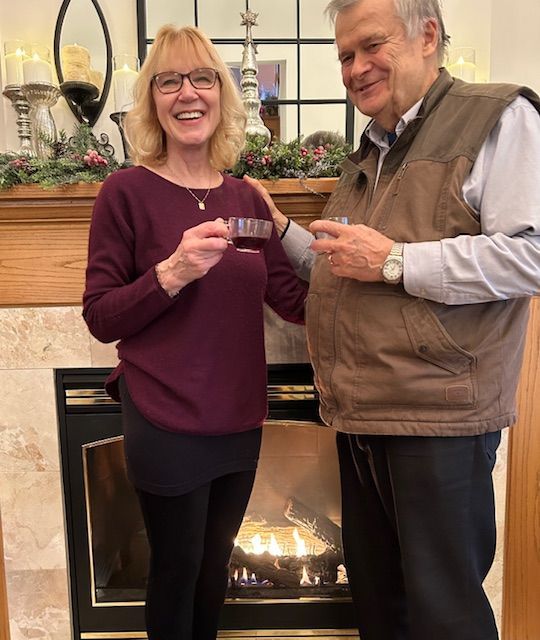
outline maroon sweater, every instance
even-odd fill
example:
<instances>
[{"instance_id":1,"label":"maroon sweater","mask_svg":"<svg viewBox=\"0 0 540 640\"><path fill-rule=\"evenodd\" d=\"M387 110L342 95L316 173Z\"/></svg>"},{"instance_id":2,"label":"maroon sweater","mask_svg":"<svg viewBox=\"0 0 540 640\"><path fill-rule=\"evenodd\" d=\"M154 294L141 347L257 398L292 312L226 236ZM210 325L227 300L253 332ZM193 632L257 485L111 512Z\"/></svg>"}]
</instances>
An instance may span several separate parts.
<instances>
[{"instance_id":1,"label":"maroon sweater","mask_svg":"<svg viewBox=\"0 0 540 640\"><path fill-rule=\"evenodd\" d=\"M307 285L297 278L274 231L264 250L258 254L240 253L230 245L219 263L202 278L185 286L177 298L171 299L157 281L153 266L172 254L186 229L216 217L245 216L271 219L267 206L257 193L241 180L225 176L223 184L210 192L203 212L188 191L142 167L132 167L113 174L106 179L95 202L90 235L88 264L83 302L83 315L92 334L103 343L119 340L118 352L121 363L107 380L107 391L118 399L117 377L123 372L133 400L140 412L151 422L171 431L207 435L239 432L260 426L267 415L266 374L263 328L263 302L267 302L282 318L302 324ZM195 192L203 198L204 190Z\"/></svg>"}]
</instances>

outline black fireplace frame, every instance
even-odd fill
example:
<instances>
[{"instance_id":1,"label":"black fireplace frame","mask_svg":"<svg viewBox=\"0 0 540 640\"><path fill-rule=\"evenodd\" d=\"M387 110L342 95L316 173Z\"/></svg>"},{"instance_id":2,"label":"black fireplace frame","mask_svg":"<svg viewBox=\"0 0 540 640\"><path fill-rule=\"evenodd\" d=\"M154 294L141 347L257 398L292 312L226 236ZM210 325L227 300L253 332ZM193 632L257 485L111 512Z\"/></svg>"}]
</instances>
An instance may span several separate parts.
<instances>
[{"instance_id":1,"label":"black fireplace frame","mask_svg":"<svg viewBox=\"0 0 540 640\"><path fill-rule=\"evenodd\" d=\"M121 436L121 407L106 394L103 384L111 368L64 368L55 370L55 377L69 568L70 599L72 618L73 640L82 640L115 638L144 637L144 607L139 604L92 604L91 579L82 450L85 445ZM328 630L327 637L343 636L354 628L352 604L349 597L327 600L303 598L295 601L268 600L262 601L228 600L223 609L220 626L224 632L256 630L318 630ZM312 371L309 364L268 365L269 420L312 423L319 422L317 394L313 387Z\"/></svg>"}]
</instances>

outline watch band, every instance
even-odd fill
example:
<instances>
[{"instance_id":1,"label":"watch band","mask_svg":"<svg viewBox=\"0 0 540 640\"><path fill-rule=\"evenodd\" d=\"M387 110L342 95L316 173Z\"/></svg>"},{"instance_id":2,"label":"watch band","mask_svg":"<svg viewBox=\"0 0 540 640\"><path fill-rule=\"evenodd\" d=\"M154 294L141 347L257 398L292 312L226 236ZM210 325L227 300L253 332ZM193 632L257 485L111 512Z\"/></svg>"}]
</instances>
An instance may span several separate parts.
<instances>
[{"instance_id":1,"label":"watch band","mask_svg":"<svg viewBox=\"0 0 540 640\"><path fill-rule=\"evenodd\" d=\"M394 242L391 249L389 253L389 256L395 256L402 257L403 255L404 242Z\"/></svg>"}]
</instances>

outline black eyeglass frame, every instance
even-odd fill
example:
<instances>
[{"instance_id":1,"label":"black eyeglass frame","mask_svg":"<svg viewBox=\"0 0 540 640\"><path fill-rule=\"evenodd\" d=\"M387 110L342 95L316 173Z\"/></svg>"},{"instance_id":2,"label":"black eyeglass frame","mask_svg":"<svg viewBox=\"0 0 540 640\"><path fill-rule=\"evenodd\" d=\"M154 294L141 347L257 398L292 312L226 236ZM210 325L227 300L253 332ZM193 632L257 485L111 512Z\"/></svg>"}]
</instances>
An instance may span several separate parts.
<instances>
[{"instance_id":1,"label":"black eyeglass frame","mask_svg":"<svg viewBox=\"0 0 540 640\"><path fill-rule=\"evenodd\" d=\"M151 79L154 83L159 92L165 95L175 93L181 90L183 86L185 77L187 78L194 89L199 90L208 90L213 88L220 77L218 70L210 67L203 67L194 69L187 73L183 73L172 71L161 72L153 75ZM156 78L166 74L170 74L182 80L179 87L173 91L164 91L158 84ZM191 77L191 74L202 71L207 71L208 70L213 72L215 76L213 83L209 86L203 87L197 87L194 83Z\"/></svg>"}]
</instances>

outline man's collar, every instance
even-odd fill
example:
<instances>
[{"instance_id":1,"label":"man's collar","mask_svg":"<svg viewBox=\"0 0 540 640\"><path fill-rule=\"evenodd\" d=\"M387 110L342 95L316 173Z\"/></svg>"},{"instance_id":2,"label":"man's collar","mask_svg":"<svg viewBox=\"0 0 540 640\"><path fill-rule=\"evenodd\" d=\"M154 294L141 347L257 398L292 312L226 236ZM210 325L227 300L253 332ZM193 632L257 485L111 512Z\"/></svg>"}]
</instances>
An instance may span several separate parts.
<instances>
[{"instance_id":1,"label":"man's collar","mask_svg":"<svg viewBox=\"0 0 540 640\"><path fill-rule=\"evenodd\" d=\"M369 137L370 140L380 148L387 148L389 147L387 135L387 131L373 119L367 126L365 130L365 135ZM396 126L395 131L398 137L412 120L416 117L422 105L424 99L423 95L422 98L416 103L401 117Z\"/></svg>"}]
</instances>

